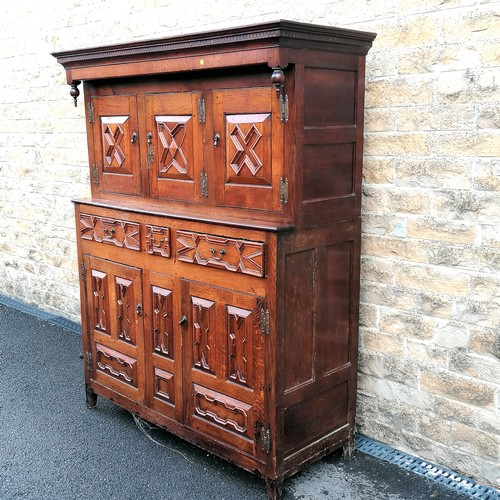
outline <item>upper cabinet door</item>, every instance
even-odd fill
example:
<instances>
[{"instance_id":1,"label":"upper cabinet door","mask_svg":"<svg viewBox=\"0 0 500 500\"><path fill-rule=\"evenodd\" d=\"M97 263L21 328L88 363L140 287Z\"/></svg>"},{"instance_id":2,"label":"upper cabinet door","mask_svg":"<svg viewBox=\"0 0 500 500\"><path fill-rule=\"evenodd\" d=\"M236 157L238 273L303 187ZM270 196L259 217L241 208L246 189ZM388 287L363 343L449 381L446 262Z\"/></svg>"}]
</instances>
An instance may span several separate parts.
<instances>
[{"instance_id":1,"label":"upper cabinet door","mask_svg":"<svg viewBox=\"0 0 500 500\"><path fill-rule=\"evenodd\" d=\"M202 148L201 125L198 113L198 105L201 94L196 92L176 92L148 95L146 97L147 135L147 159L149 171L151 196L155 198L196 202L200 201L200 177L202 170Z\"/></svg>"},{"instance_id":2,"label":"upper cabinet door","mask_svg":"<svg viewBox=\"0 0 500 500\"><path fill-rule=\"evenodd\" d=\"M282 125L279 118L279 101L273 88L264 86L263 88L230 89L214 91L214 163L213 168L216 173L216 203L219 205L264 210L281 210L279 195L279 185L282 174Z\"/></svg>"},{"instance_id":3,"label":"upper cabinet door","mask_svg":"<svg viewBox=\"0 0 500 500\"><path fill-rule=\"evenodd\" d=\"M133 195L141 194L140 166L139 161L139 147L137 123L137 105L135 96L111 96L107 97L93 97L91 101L94 115L92 127L93 145L93 180L96 185L97 192L115 193Z\"/></svg>"}]
</instances>

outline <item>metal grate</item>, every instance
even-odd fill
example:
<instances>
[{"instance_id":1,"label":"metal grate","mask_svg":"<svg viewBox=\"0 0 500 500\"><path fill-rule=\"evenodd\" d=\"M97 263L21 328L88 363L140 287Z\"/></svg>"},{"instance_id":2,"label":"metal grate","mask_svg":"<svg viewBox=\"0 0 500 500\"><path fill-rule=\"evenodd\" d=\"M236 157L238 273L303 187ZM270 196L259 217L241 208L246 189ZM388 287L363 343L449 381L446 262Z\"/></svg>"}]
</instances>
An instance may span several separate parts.
<instances>
[{"instance_id":1,"label":"metal grate","mask_svg":"<svg viewBox=\"0 0 500 500\"><path fill-rule=\"evenodd\" d=\"M74 322L56 315L43 311L37 308L23 303L8 297L0 295L0 303L6 306L43 319L50 323L70 331L81 334L81 328L80 324Z\"/></svg>"},{"instance_id":2,"label":"metal grate","mask_svg":"<svg viewBox=\"0 0 500 500\"><path fill-rule=\"evenodd\" d=\"M357 434L356 437L356 449L371 456L384 460L439 483L458 492L466 494L472 498L484 500L500 500L500 492L494 488L477 483L473 480L431 463L422 460L418 458L397 450L386 445L372 440L362 435Z\"/></svg>"}]
</instances>

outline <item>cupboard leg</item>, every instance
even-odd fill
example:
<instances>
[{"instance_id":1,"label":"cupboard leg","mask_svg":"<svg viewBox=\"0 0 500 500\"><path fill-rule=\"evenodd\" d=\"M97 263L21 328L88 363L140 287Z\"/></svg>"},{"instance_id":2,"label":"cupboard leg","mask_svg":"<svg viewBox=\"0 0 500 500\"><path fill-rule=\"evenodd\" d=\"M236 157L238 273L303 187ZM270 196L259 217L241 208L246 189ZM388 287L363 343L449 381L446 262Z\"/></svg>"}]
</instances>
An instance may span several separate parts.
<instances>
[{"instance_id":1,"label":"cupboard leg","mask_svg":"<svg viewBox=\"0 0 500 500\"><path fill-rule=\"evenodd\" d=\"M93 409L96 407L97 399L97 394L92 390L91 386L86 384L85 388L86 394L86 404L89 409Z\"/></svg>"},{"instance_id":2,"label":"cupboard leg","mask_svg":"<svg viewBox=\"0 0 500 500\"><path fill-rule=\"evenodd\" d=\"M272 480L266 479L266 484L267 496L268 500L280 500L282 495L282 488L283 480L281 479Z\"/></svg>"},{"instance_id":3,"label":"cupboard leg","mask_svg":"<svg viewBox=\"0 0 500 500\"><path fill-rule=\"evenodd\" d=\"M355 452L355 439L353 433L350 433L348 438L346 442L344 443L343 448L343 456L344 460L351 460L354 458Z\"/></svg>"}]
</instances>

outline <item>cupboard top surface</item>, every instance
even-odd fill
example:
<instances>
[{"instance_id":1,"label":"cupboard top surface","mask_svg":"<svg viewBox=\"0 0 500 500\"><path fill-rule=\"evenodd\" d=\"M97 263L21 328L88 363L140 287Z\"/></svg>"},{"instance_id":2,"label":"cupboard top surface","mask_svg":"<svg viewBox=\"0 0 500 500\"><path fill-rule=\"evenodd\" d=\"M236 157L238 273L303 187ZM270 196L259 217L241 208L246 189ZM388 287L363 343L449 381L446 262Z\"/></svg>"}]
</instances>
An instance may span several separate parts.
<instances>
[{"instance_id":1,"label":"cupboard top surface","mask_svg":"<svg viewBox=\"0 0 500 500\"><path fill-rule=\"evenodd\" d=\"M126 65L132 63L156 62L172 58L185 58L191 55L197 55L227 52L238 52L238 60L227 60L219 58L215 61L195 61L184 60L187 69L200 69L230 66L252 63L265 62L278 65L280 59L270 62L267 50L279 48L296 49L304 48L316 50L339 52L362 55L367 53L376 35L372 33L319 25L280 20L271 22L207 32L203 32L151 40L57 52L52 54L67 71L80 70L74 78L87 79L102 77L82 70L101 66L116 65ZM180 70L175 68L158 64L147 69L148 73L162 73ZM134 67L134 72L141 73L143 68ZM259 52L258 60L255 60L255 52Z\"/></svg>"}]
</instances>

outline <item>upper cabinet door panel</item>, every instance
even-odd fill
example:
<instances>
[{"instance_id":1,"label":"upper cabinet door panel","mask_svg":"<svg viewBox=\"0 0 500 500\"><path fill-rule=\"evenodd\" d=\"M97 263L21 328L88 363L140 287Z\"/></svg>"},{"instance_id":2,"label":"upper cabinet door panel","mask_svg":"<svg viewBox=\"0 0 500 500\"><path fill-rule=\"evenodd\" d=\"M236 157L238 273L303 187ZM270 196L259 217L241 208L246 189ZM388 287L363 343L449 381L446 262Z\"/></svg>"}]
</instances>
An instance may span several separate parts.
<instances>
[{"instance_id":1,"label":"upper cabinet door panel","mask_svg":"<svg viewBox=\"0 0 500 500\"><path fill-rule=\"evenodd\" d=\"M265 87L214 91L214 169L216 173L216 193L218 205L265 210L280 210L279 189L279 181L282 174L282 129L279 117L279 102L273 89Z\"/></svg>"},{"instance_id":2,"label":"upper cabinet door panel","mask_svg":"<svg viewBox=\"0 0 500 500\"><path fill-rule=\"evenodd\" d=\"M92 97L92 105L94 114L93 131L93 162L96 170L93 174L97 192L103 192L136 195L141 194L140 168L139 161L139 147L137 121L137 105L135 96L111 96L107 97Z\"/></svg>"},{"instance_id":3,"label":"upper cabinet door panel","mask_svg":"<svg viewBox=\"0 0 500 500\"><path fill-rule=\"evenodd\" d=\"M149 170L151 197L185 201L200 201L199 184L202 165L202 149L201 124L199 120L197 107L200 94L196 92L178 92L172 93L146 95L147 135L147 159Z\"/></svg>"}]
</instances>

